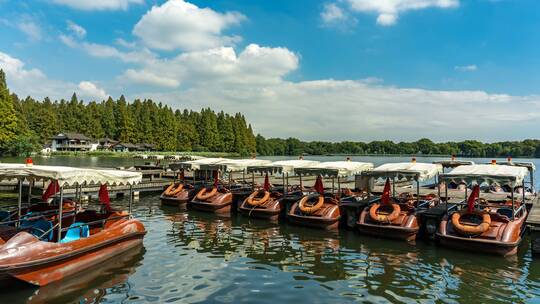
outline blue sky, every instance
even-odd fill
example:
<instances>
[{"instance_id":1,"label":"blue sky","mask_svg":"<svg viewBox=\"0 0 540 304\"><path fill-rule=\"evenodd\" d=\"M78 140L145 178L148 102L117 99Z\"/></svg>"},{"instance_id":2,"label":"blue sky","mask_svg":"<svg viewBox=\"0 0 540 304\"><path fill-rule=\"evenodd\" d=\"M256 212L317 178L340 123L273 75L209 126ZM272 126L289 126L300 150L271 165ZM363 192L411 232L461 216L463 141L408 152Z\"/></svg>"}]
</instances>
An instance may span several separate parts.
<instances>
[{"instance_id":1,"label":"blue sky","mask_svg":"<svg viewBox=\"0 0 540 304\"><path fill-rule=\"evenodd\" d=\"M540 114L539 82L540 20L540 2L529 0L322 0L224 0L220 1L184 0L52 0L14 1L0 0L0 67L7 71L10 88L21 96L68 98L74 90L86 101L124 94L129 98L151 98L178 108L198 109L207 106L220 110L245 113L257 132L266 136L295 137L310 140L372 140L377 139L410 140L426 137L439 141L471 138L489 141L537 137Z\"/></svg>"}]
</instances>

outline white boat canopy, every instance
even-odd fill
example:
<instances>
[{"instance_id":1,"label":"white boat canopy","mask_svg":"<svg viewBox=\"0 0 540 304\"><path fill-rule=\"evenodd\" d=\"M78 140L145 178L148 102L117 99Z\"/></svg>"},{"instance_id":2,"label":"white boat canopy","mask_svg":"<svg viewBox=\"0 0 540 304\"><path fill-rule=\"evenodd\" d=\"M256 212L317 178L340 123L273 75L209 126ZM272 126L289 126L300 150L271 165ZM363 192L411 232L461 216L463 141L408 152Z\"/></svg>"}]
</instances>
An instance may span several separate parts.
<instances>
[{"instance_id":1,"label":"white boat canopy","mask_svg":"<svg viewBox=\"0 0 540 304\"><path fill-rule=\"evenodd\" d=\"M480 184L485 182L489 184L496 183L503 185L517 186L523 184L524 179L528 172L527 168L525 167L502 165L483 164L481 165L474 165L460 166L445 174L440 175L440 180L446 182L464 183L468 184L475 183Z\"/></svg>"},{"instance_id":2,"label":"white boat canopy","mask_svg":"<svg viewBox=\"0 0 540 304\"><path fill-rule=\"evenodd\" d=\"M312 167L298 168L294 169L295 174L302 175L320 175L324 177L342 177L353 176L373 169L373 164L371 163L360 162L346 161L335 161L333 162L323 162L316 165Z\"/></svg>"},{"instance_id":3,"label":"white boat canopy","mask_svg":"<svg viewBox=\"0 0 540 304\"><path fill-rule=\"evenodd\" d=\"M0 180L13 179L32 181L49 180L57 180L60 186L69 185L93 184L91 183L99 184L122 185L127 184L132 185L141 182L143 175L139 172L135 172L122 170L106 169L98 169L80 168L60 166L52 166L36 165L28 166L24 164L14 164L2 163L0 166Z\"/></svg>"},{"instance_id":4,"label":"white boat canopy","mask_svg":"<svg viewBox=\"0 0 540 304\"><path fill-rule=\"evenodd\" d=\"M534 163L530 162L520 162L508 161L506 162L497 162L498 165L502 165L513 166L523 167L527 168L530 172L534 172L536 169Z\"/></svg>"},{"instance_id":5,"label":"white boat canopy","mask_svg":"<svg viewBox=\"0 0 540 304\"><path fill-rule=\"evenodd\" d=\"M472 165L476 164L472 161L460 160L442 160L438 161L434 161L433 164L438 164L442 165L443 168L454 168L463 165Z\"/></svg>"},{"instance_id":6,"label":"white boat canopy","mask_svg":"<svg viewBox=\"0 0 540 304\"><path fill-rule=\"evenodd\" d=\"M317 161L305 160L284 160L282 161L277 161L266 165L256 166L250 166L246 169L248 173L258 173L262 174L266 173L271 174L287 174L291 175L294 174L294 168L303 168L316 166L321 163Z\"/></svg>"},{"instance_id":7,"label":"white boat canopy","mask_svg":"<svg viewBox=\"0 0 540 304\"><path fill-rule=\"evenodd\" d=\"M386 178L394 179L402 180L400 179L423 181L430 179L434 177L438 174L442 173L442 164L419 163L411 162L407 162L405 163L392 163L384 164L374 169L366 174L375 178Z\"/></svg>"},{"instance_id":8,"label":"white boat canopy","mask_svg":"<svg viewBox=\"0 0 540 304\"><path fill-rule=\"evenodd\" d=\"M217 163L206 166L204 168L211 170L219 170L225 172L245 172L249 166L261 166L270 164L271 162L270 160L256 159L227 159L229 160L224 160Z\"/></svg>"},{"instance_id":9,"label":"white boat canopy","mask_svg":"<svg viewBox=\"0 0 540 304\"><path fill-rule=\"evenodd\" d=\"M228 159L222 158L201 158L203 159L198 159L194 160L169 164L170 168L174 171L181 170L201 170L201 166L203 166L215 164Z\"/></svg>"}]
</instances>

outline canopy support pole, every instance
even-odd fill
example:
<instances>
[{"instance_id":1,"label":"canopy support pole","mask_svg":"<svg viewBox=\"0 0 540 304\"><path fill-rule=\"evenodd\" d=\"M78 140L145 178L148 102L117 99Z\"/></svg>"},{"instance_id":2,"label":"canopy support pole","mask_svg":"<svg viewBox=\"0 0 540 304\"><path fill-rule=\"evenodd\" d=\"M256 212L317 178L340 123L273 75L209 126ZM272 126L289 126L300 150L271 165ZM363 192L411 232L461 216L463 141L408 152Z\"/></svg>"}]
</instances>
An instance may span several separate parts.
<instances>
[{"instance_id":1,"label":"canopy support pole","mask_svg":"<svg viewBox=\"0 0 540 304\"><path fill-rule=\"evenodd\" d=\"M20 225L22 210L22 180L19 180L18 185L18 221L17 223L19 224L17 226L19 229Z\"/></svg>"},{"instance_id":2,"label":"canopy support pole","mask_svg":"<svg viewBox=\"0 0 540 304\"><path fill-rule=\"evenodd\" d=\"M396 197L395 182L395 177L393 177L392 180L392 197Z\"/></svg>"},{"instance_id":3,"label":"canopy support pole","mask_svg":"<svg viewBox=\"0 0 540 304\"><path fill-rule=\"evenodd\" d=\"M242 174L243 184L246 184L245 171L243 171Z\"/></svg>"},{"instance_id":4,"label":"canopy support pole","mask_svg":"<svg viewBox=\"0 0 540 304\"><path fill-rule=\"evenodd\" d=\"M338 195L340 196L341 199L341 185L340 178L341 177L337 176L338 191Z\"/></svg>"},{"instance_id":5,"label":"canopy support pole","mask_svg":"<svg viewBox=\"0 0 540 304\"><path fill-rule=\"evenodd\" d=\"M445 181L445 208L445 210L446 208L445 213L448 213L448 199L449 201L448 194L448 183Z\"/></svg>"},{"instance_id":6,"label":"canopy support pole","mask_svg":"<svg viewBox=\"0 0 540 304\"><path fill-rule=\"evenodd\" d=\"M32 187L33 187L34 182L33 180L29 182L29 185L27 197L27 203L30 204L31 200Z\"/></svg>"},{"instance_id":7,"label":"canopy support pole","mask_svg":"<svg viewBox=\"0 0 540 304\"><path fill-rule=\"evenodd\" d=\"M417 190L417 207L419 206L420 200L420 183L418 178L416 181L417 188L416 186Z\"/></svg>"},{"instance_id":8,"label":"canopy support pole","mask_svg":"<svg viewBox=\"0 0 540 304\"><path fill-rule=\"evenodd\" d=\"M129 186L129 213L131 217L132 210L133 194L133 186L131 183Z\"/></svg>"},{"instance_id":9,"label":"canopy support pole","mask_svg":"<svg viewBox=\"0 0 540 304\"><path fill-rule=\"evenodd\" d=\"M332 195L335 195L335 179L336 178L332 177Z\"/></svg>"},{"instance_id":10,"label":"canopy support pole","mask_svg":"<svg viewBox=\"0 0 540 304\"><path fill-rule=\"evenodd\" d=\"M286 181L285 174L286 173L282 172L282 178L283 188L284 186L283 191L285 197L287 194L288 184L286 184Z\"/></svg>"},{"instance_id":11,"label":"canopy support pole","mask_svg":"<svg viewBox=\"0 0 540 304\"><path fill-rule=\"evenodd\" d=\"M232 184L232 172L229 172L228 175L228 180L229 186L227 187L231 188Z\"/></svg>"},{"instance_id":12,"label":"canopy support pole","mask_svg":"<svg viewBox=\"0 0 540 304\"><path fill-rule=\"evenodd\" d=\"M437 185L438 197L439 203L441 200L441 191L440 187L441 185L440 180L437 180Z\"/></svg>"},{"instance_id":13,"label":"canopy support pole","mask_svg":"<svg viewBox=\"0 0 540 304\"><path fill-rule=\"evenodd\" d=\"M57 243L58 242L60 242L62 238L62 228L63 210L63 186L64 185L60 186L60 193L59 212L58 233Z\"/></svg>"},{"instance_id":14,"label":"canopy support pole","mask_svg":"<svg viewBox=\"0 0 540 304\"><path fill-rule=\"evenodd\" d=\"M255 176L253 172L252 172L251 176L252 174L252 190L256 189L255 188Z\"/></svg>"},{"instance_id":15,"label":"canopy support pole","mask_svg":"<svg viewBox=\"0 0 540 304\"><path fill-rule=\"evenodd\" d=\"M513 188L511 192L512 208L512 220L516 219L515 218L515 203L514 192Z\"/></svg>"},{"instance_id":16,"label":"canopy support pole","mask_svg":"<svg viewBox=\"0 0 540 304\"><path fill-rule=\"evenodd\" d=\"M530 174L531 188L531 192L534 193L535 193L534 177L534 175L532 170L531 168ZM526 187L523 187L524 189L523 189L525 193L525 188Z\"/></svg>"},{"instance_id":17,"label":"canopy support pole","mask_svg":"<svg viewBox=\"0 0 540 304\"><path fill-rule=\"evenodd\" d=\"M299 179L300 189L301 193L303 191L303 187L302 176L303 175L299 174Z\"/></svg>"}]
</instances>

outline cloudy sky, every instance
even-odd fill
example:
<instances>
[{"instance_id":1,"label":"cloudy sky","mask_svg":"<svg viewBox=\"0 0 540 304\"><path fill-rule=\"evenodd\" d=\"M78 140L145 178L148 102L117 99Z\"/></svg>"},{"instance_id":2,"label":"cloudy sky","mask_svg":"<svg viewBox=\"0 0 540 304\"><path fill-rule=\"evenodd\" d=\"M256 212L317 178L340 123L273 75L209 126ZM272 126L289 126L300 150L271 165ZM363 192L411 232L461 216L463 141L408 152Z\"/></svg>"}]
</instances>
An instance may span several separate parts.
<instances>
[{"instance_id":1,"label":"cloudy sky","mask_svg":"<svg viewBox=\"0 0 540 304\"><path fill-rule=\"evenodd\" d=\"M18 1L0 0L0 67L6 71L10 88L20 96L69 98L74 91L86 101L125 95L129 98L151 98L178 108L198 109L209 106L216 110L244 113L256 131L267 137L296 137L307 140L414 140L427 136L437 141L471 139L486 141L539 138L540 123L540 2L536 0L233 0L50 0Z\"/></svg>"}]
</instances>

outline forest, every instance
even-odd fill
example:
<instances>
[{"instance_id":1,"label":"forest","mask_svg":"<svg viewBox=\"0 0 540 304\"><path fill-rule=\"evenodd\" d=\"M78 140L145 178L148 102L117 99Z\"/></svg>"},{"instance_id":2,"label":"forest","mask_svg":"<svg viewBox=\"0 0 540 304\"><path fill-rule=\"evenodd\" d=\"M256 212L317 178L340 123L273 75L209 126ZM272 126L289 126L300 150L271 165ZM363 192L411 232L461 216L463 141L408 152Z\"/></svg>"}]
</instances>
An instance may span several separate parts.
<instances>
[{"instance_id":1,"label":"forest","mask_svg":"<svg viewBox=\"0 0 540 304\"><path fill-rule=\"evenodd\" d=\"M472 140L436 143L426 138L413 142L373 141L368 143L348 141L338 142L313 141L307 142L294 138L266 138L259 134L255 137L252 127L240 112L232 115L207 108L200 111L173 109L166 105L148 99L129 102L122 96L116 100L110 98L100 102L93 101L84 102L74 93L69 101L61 99L53 101L46 97L41 102L30 97L21 99L15 94L11 94L7 86L5 73L0 69L0 155L20 155L37 151L55 135L61 132L78 132L95 139L107 137L130 143L152 143L161 151L227 152L245 156L254 154L272 156L325 155L333 154L356 155L364 154L383 155L456 155L466 157L540 157L540 140L533 139L488 143Z\"/></svg>"},{"instance_id":2,"label":"forest","mask_svg":"<svg viewBox=\"0 0 540 304\"><path fill-rule=\"evenodd\" d=\"M69 101L65 100L53 101L48 98L38 101L29 96L22 100L16 95L10 93L7 87L5 73L0 70L0 152L4 154L23 154L29 150L37 150L45 143L50 142L51 138L61 132L77 132L97 140L106 137L129 143L152 143L161 151L203 151L236 153L242 155L249 155L256 152L255 139L251 126L247 124L244 116L240 113L230 115L223 112L216 113L209 108L203 109L199 112L188 110L174 110L170 107L149 99L143 100L136 99L130 103L122 95L118 100L109 99L99 102L82 102L74 92Z\"/></svg>"}]
</instances>

